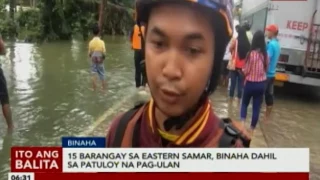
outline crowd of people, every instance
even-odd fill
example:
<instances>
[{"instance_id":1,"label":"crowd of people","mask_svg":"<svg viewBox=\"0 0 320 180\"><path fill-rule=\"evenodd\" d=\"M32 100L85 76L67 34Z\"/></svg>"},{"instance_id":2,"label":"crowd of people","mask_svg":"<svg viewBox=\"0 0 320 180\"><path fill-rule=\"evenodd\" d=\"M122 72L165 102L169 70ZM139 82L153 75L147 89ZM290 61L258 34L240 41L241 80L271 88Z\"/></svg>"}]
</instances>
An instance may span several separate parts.
<instances>
[{"instance_id":1,"label":"crowd of people","mask_svg":"<svg viewBox=\"0 0 320 180\"><path fill-rule=\"evenodd\" d=\"M232 39L226 51L222 72L221 85L225 86L229 85L229 93L228 93L231 103L234 99L236 88L237 90L237 98L239 103L241 103L240 116L243 126L245 126L245 121L247 117L247 109L252 98L252 116L251 125L249 130L251 135L252 135L259 119L261 107L263 103L263 98L265 97L266 108L265 121L269 121L273 105L273 85L275 77L277 61L278 61L280 54L280 46L277 38L278 32L278 27L274 24L268 25L265 30L266 34L262 30L258 30L253 36L250 30L250 26L246 21L242 26L238 25L236 26L237 36ZM265 34L268 40L268 41L265 40Z\"/></svg>"},{"instance_id":2,"label":"crowd of people","mask_svg":"<svg viewBox=\"0 0 320 180\"><path fill-rule=\"evenodd\" d=\"M134 52L135 78L136 87L143 90L147 85L152 97L149 101L139 105L119 116L113 121L107 136L108 147L249 147L252 135L259 119L260 110L265 96L266 108L266 120L270 117L273 104L273 85L277 61L280 55L280 47L277 39L278 27L273 24L267 26L266 31L269 42L265 42L265 31L257 31L252 36L249 24L236 26L237 36L233 38L233 19L232 14L233 0L193 1L186 0L158 1L140 0L137 3L137 10L136 23L129 38ZM240 122L229 119L220 120L213 111L211 101L209 97L215 90L218 85L223 65L222 75L223 85L229 85L229 97L232 102L237 88L236 96L241 104ZM92 87L95 91L97 87L97 77L101 81L103 91L106 87L104 63L106 55L105 44L101 38L99 26L94 26L93 31L94 36L89 45L89 56L91 64L92 80ZM1 71L0 83L6 88L1 90L1 101L3 109L9 128L13 127L10 112L9 100L4 78ZM245 128L244 123L247 117L247 107L253 98L253 112L250 130ZM0 48L2 55L4 52L4 44L0 40ZM224 58L226 49L231 53L230 58ZM148 28L143 24L148 23Z\"/></svg>"}]
</instances>

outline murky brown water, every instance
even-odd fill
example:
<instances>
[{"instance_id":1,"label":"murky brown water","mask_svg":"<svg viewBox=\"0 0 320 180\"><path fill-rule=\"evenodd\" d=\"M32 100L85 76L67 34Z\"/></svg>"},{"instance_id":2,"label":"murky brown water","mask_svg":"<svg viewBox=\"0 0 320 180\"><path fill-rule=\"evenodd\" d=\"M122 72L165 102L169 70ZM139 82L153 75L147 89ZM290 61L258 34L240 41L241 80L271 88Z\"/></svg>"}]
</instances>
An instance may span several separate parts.
<instances>
[{"instance_id":1,"label":"murky brown water","mask_svg":"<svg viewBox=\"0 0 320 180\"><path fill-rule=\"evenodd\" d=\"M106 44L108 53L106 66L108 83L108 90L107 94L94 93L89 90L90 83L87 56L87 42L78 41L53 43L38 45L19 43L11 44L8 50L7 57L1 57L1 62L7 79L16 130L12 136L6 136L5 121L0 116L0 179L6 179L5 173L9 171L9 154L11 145L23 145L27 146L38 145L60 145L60 136L75 135L102 135L116 113L130 107L135 98L132 94L134 90L133 73L133 56L126 37L106 37ZM319 89L313 90L306 88L300 91L299 86L286 88L277 92L273 121L267 125L262 124L261 128L265 135L264 139L270 147L311 147L311 170L313 174L312 179L320 178L320 142L319 138L320 126L320 102ZM229 105L226 96L226 89L220 87L212 98L214 103L215 111L221 116L231 116L235 118L239 117L239 108L236 103ZM292 89L299 90L293 93Z\"/></svg>"},{"instance_id":2,"label":"murky brown water","mask_svg":"<svg viewBox=\"0 0 320 180\"><path fill-rule=\"evenodd\" d=\"M320 130L320 89L316 89L308 87L303 87L295 85L291 85L281 88L276 88L276 94L275 103L272 120L269 124L260 123L260 127L264 135L264 139L269 147L309 147L311 152L310 158L311 162L310 167L310 171L312 172L311 179L320 179L320 142L319 138ZM226 116L230 115L234 118L239 118L240 114L239 109L240 107L235 103L229 105L225 98L226 91L224 88L220 88L218 92L214 96L215 111L222 116ZM249 112L248 116L251 117L251 106L248 108ZM261 112L260 120L264 117L264 112ZM252 119L248 118L247 122Z\"/></svg>"}]
</instances>

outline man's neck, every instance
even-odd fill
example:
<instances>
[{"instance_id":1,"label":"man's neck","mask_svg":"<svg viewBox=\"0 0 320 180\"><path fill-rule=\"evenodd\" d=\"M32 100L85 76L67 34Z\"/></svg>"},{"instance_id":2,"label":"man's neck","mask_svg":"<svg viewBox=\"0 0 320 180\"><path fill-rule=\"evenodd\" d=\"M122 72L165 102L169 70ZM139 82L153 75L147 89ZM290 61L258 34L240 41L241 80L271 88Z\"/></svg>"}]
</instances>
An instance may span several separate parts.
<instances>
[{"instance_id":1,"label":"man's neck","mask_svg":"<svg viewBox=\"0 0 320 180\"><path fill-rule=\"evenodd\" d=\"M270 40L277 40L277 37L271 37Z\"/></svg>"}]
</instances>

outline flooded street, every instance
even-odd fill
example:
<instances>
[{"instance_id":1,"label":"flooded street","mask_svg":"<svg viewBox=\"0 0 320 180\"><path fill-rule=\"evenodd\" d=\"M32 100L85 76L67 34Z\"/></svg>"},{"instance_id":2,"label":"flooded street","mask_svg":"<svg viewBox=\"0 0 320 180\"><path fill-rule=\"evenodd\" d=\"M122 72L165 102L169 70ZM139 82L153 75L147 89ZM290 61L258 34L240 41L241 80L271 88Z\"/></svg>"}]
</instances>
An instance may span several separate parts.
<instances>
[{"instance_id":1,"label":"flooded street","mask_svg":"<svg viewBox=\"0 0 320 180\"><path fill-rule=\"evenodd\" d=\"M105 37L107 56L105 64L108 90L105 94L101 92L91 92L90 87L90 81L89 64L87 56L87 42L79 41L50 43L38 45L20 43L8 44L7 57L0 57L3 70L7 79L8 87L15 126L15 133L11 136L6 136L6 125L1 113L0 120L0 180L8 178L3 174L9 171L10 145L25 146L49 146L60 145L60 136L79 135L103 135L106 128L116 112L121 111L132 97L135 89L134 82L133 55L126 37ZM265 140L269 147L311 147L311 164L310 168L313 173L312 179L320 179L320 142L319 138L320 126L320 99L319 90L307 90L303 94L299 88L288 87L277 91L273 119L270 124L260 124ZM212 98L216 112L221 116L231 116L235 118L239 118L239 108L237 104L228 104L226 97L226 89L220 87ZM293 89L298 92L291 91Z\"/></svg>"},{"instance_id":2,"label":"flooded street","mask_svg":"<svg viewBox=\"0 0 320 180\"><path fill-rule=\"evenodd\" d=\"M310 162L311 160L310 168L311 174L310 179L315 180L320 180L320 142L319 138L320 126L320 89L314 89L310 90L310 87L302 87L295 85L291 85L280 89L276 87L275 91L276 95L274 108L271 122L267 124L263 123L259 123L263 136L262 140L266 141L268 147L282 147L286 148L295 147L306 147L310 148ZM235 102L231 105L225 100L226 94L225 96L226 90L220 88L218 92L213 96L215 111L221 116L228 116L238 119L240 113L239 111L240 107ZM249 106L248 111L248 116L247 121L251 121L252 106ZM264 116L264 110L263 108L260 118L261 121Z\"/></svg>"}]
</instances>

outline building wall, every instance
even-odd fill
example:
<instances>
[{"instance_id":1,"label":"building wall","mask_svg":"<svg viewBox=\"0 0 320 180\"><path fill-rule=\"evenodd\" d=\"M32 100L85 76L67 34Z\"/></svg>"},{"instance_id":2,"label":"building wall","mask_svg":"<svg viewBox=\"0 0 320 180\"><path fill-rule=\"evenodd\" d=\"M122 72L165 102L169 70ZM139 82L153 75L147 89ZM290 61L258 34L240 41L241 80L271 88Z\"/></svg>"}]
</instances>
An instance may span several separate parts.
<instances>
[{"instance_id":1,"label":"building wall","mask_svg":"<svg viewBox=\"0 0 320 180\"><path fill-rule=\"evenodd\" d=\"M244 17L248 15L249 14L251 14L264 8L267 7L268 3L268 0L243 0L242 5L242 15L240 16Z\"/></svg>"}]
</instances>

